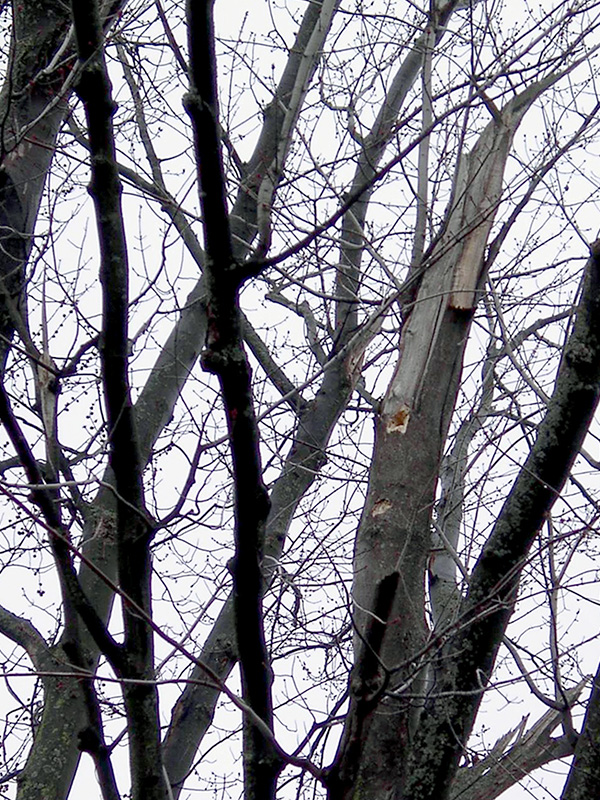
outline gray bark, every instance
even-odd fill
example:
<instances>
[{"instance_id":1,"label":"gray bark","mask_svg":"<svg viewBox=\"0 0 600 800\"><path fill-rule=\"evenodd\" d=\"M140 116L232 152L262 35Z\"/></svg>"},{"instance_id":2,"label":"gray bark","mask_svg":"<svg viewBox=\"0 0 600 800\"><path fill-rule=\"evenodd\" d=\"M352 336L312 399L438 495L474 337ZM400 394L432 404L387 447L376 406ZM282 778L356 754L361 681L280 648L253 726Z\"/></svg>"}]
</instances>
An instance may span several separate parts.
<instances>
[{"instance_id":1,"label":"gray bark","mask_svg":"<svg viewBox=\"0 0 600 800\"><path fill-rule=\"evenodd\" d=\"M356 541L354 564L354 620L360 637L357 641L355 673L360 673L362 639L380 586L393 573L401 574L380 652L382 687L387 694L375 708L361 711L361 698L374 690L361 679L351 679L350 690L353 701L330 779L333 797L392 797L405 768L406 755L419 719L420 705L408 699L425 691L424 674L415 660L429 637L425 619L425 570L431 547L431 518L442 453L460 381L464 349L472 317L477 287L481 284L484 250L496 208L508 153L514 133L530 104L550 82L550 78L507 104L500 117L489 124L468 157L462 157L457 168L452 202L443 226L443 233L430 257L408 320L404 323L396 369L383 402L378 424L368 493ZM368 726L354 721L363 714L368 716Z\"/></svg>"},{"instance_id":2,"label":"gray bark","mask_svg":"<svg viewBox=\"0 0 600 800\"><path fill-rule=\"evenodd\" d=\"M379 414L367 498L357 536L354 560L355 665L350 680L350 705L335 762L322 776L332 798L491 798L536 767L574 751L569 737L551 738L558 712L549 713L527 734L474 767L458 768L485 681L490 675L511 609L522 560L567 474L597 401L598 337L595 330L598 254L594 251L575 330L532 455L519 477L472 577L469 593L458 610L447 611L447 592L430 592L436 627L432 634L425 620L427 562L439 542L430 530L442 454L460 381L465 344L484 278L484 252L501 195L504 170L515 130L529 106L555 78L531 86L497 113L469 154L459 159L452 200L435 245L414 268L403 299L404 322L396 369ZM281 556L292 519L323 465L329 439L359 380L361 359L374 330L360 325L357 309L369 199L385 149L394 137L397 117L420 71L425 43L439 42L452 13L464 2L431 3L428 33L418 38L396 73L373 128L363 144L350 192L357 202L343 216L332 345L327 355L321 350L323 373L314 399L308 404L266 353L237 306L236 291L246 277L238 267L246 256L257 274L269 248L271 217L293 132L338 3L309 2L274 100L265 110L262 130L228 217L221 165L216 98L206 98L202 68L193 77L201 99L187 98L197 126L209 267L190 295L136 403L122 449L130 469L119 463L103 477L130 505L142 510L140 476L209 335L207 364L221 377L238 480L236 497L238 561L234 566L235 596L226 600L174 709L161 752L174 798L179 797L221 693L206 677L207 669L223 682L242 655L244 698L250 709L272 728L268 659L262 630L261 597ZM45 70L67 36L69 20L62 5L26 3L17 7L12 75L0 98L4 126L0 164L0 353L4 357L23 308L24 271L42 191L66 105L54 99L65 80L65 71ZM82 682L68 677L44 679L45 711L19 785L19 798L58 800L68 795L90 713ZM120 565L121 583L149 609L149 561L141 581L129 581L140 562L135 544L125 553L122 540L138 529L108 488L102 488L87 512L80 585L101 621L108 621L114 598L112 585ZM258 449L249 364L242 342L244 336L298 417L289 452L266 507ZM158 728L154 688L126 690L129 717L143 724L131 732L134 749L134 796L164 796L159 754L144 748L144 731ZM36 668L79 675L67 632L52 649L26 624L0 609L0 629L27 651ZM246 721L247 797L274 797L280 752ZM593 768L597 747L597 699L595 687L564 798L589 797L599 780ZM166 200L167 211L200 268L206 267L204 255L175 203ZM430 573L453 593L455 569L446 551ZM98 641L83 628L80 642L85 665L92 669L98 664ZM115 430L129 405L126 387L109 412ZM128 671L128 676L153 679L151 660ZM462 501L461 475L449 482L450 503ZM460 518L449 515L450 545L455 546ZM239 478L247 465L251 466L253 496ZM138 648L138 656L151 653L151 633ZM158 197L166 198L160 173L154 175ZM126 611L127 628L146 626ZM245 431L232 420L243 405ZM209 328L206 316L219 308L218 320ZM558 455L553 442L560 434L563 448ZM231 270L231 284L220 270Z\"/></svg>"}]
</instances>

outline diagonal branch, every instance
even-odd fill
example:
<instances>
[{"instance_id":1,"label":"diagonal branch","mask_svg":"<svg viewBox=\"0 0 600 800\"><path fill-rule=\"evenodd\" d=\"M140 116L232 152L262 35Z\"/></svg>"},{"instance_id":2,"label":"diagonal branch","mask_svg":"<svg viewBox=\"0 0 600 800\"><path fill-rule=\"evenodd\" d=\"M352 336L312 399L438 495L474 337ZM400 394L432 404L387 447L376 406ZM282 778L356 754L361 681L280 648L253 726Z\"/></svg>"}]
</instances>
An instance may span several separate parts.
<instances>
[{"instance_id":1,"label":"diagonal branch","mask_svg":"<svg viewBox=\"0 0 600 800\"><path fill-rule=\"evenodd\" d=\"M492 672L498 650L512 612L518 581L528 552L565 482L585 436L600 397L600 247L594 242L584 275L582 294L572 332L566 347L547 412L538 429L535 442L505 502L489 539L473 571L467 596L463 601L459 617L463 624L445 652L445 676L438 690L447 697L435 698L426 706L411 755L411 778L399 797L411 799L418 788L418 797L445 797L458 765L458 760L472 727L485 686ZM445 743L433 754L430 750L425 760L423 746L432 738Z\"/></svg>"},{"instance_id":2,"label":"diagonal branch","mask_svg":"<svg viewBox=\"0 0 600 800\"><path fill-rule=\"evenodd\" d=\"M0 633L5 636L25 650L32 662L36 670L42 669L43 656L49 652L49 648L44 638L31 622L11 612L4 607L0 607Z\"/></svg>"}]
</instances>

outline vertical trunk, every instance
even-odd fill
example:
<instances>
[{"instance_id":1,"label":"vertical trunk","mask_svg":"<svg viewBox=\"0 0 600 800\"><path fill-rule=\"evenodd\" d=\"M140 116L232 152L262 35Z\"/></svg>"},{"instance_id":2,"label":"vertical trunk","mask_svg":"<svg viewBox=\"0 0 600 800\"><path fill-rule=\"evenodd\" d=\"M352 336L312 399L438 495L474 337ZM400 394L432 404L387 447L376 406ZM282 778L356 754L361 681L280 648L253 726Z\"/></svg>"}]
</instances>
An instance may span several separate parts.
<instances>
[{"instance_id":1,"label":"vertical trunk","mask_svg":"<svg viewBox=\"0 0 600 800\"><path fill-rule=\"evenodd\" d=\"M357 649L359 653L378 587L396 571L401 577L388 618L385 636L379 655L382 673L386 671L386 695L370 713L369 725L365 728L359 769L355 759L343 756L334 772L332 796L383 799L393 794L418 717L421 702L411 696L423 692L423 674L417 655L427 640L428 630L424 616L425 600L425 568L430 549L430 521L441 454L460 378L463 350L471 315L447 310L442 325L443 332L432 355L419 404L407 418L387 397L377 427L375 449L367 499L357 538L354 564L355 576L353 593L355 622L358 631ZM372 689L353 677L351 681L351 698L356 699Z\"/></svg>"},{"instance_id":2,"label":"vertical trunk","mask_svg":"<svg viewBox=\"0 0 600 800\"><path fill-rule=\"evenodd\" d=\"M442 453L459 386L464 350L481 283L484 252L501 195L504 170L514 134L528 107L555 78L551 77L533 85L507 103L484 130L472 151L459 159L450 204L440 238L424 263L425 268L410 314L403 327L397 364L377 422L376 439L367 497L355 544L354 575L355 665L350 683L351 704L340 746L329 776L332 797L380 800L394 795L403 781L407 757L419 720L426 683L424 664L419 662L419 653L429 635L425 619L425 568L432 544L430 525ZM385 622L385 632L377 652L380 674L379 703L365 702L373 693L373 675L366 676L361 662L368 654L363 643L382 587L394 573L401 573L396 594Z\"/></svg>"}]
</instances>

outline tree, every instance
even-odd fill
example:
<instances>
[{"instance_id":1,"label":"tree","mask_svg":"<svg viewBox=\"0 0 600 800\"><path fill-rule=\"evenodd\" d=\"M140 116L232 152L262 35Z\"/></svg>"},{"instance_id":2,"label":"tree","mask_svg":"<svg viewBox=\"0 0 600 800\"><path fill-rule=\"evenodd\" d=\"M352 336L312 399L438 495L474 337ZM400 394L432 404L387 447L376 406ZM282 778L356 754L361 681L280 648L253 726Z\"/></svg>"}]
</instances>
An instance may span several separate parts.
<instances>
[{"instance_id":1,"label":"tree","mask_svg":"<svg viewBox=\"0 0 600 800\"><path fill-rule=\"evenodd\" d=\"M573 756L562 798L569 800L598 794L599 702L591 624L598 513L594 417L600 389L600 246L596 240L597 54L598 3L554 1L516 11L489 0L415 2L318 0L233 9L210 2L153 2L24 0L3 6L9 43L1 102L1 387L4 599L0 611L5 685L12 700L4 722L5 783L16 780L18 800L67 798L82 754L92 757L102 798L116 800L127 788L126 769L114 766L126 746L133 800L176 798L206 779L202 763L231 740L243 761L243 791L247 800L312 792L335 799L494 798L548 763ZM492 741L481 736L482 701L497 692L526 701L534 722L505 713Z\"/></svg>"}]
</instances>

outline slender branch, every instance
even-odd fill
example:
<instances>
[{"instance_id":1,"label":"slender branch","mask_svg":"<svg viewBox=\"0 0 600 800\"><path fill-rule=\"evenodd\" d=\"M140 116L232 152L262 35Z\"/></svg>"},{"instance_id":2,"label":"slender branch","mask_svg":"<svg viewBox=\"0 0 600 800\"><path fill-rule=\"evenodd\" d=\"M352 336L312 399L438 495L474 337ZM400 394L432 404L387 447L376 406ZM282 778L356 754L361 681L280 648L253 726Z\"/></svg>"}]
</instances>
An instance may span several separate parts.
<instances>
[{"instance_id":1,"label":"slender branch","mask_svg":"<svg viewBox=\"0 0 600 800\"><path fill-rule=\"evenodd\" d=\"M236 551L233 570L236 632L244 699L269 730L273 730L272 677L264 632L261 560L269 501L263 481L258 439L258 427L253 405L250 367L243 346L241 316L239 312L238 293L242 276L234 261L227 207L218 118L216 65L212 1L195 2L189 1L187 10L191 81L185 104L193 124L206 252L205 274L208 291L207 303L209 316L207 347L203 356L203 367L218 376L226 412L235 481L235 535ZM262 728L246 721L244 726L245 754L244 765L246 800L267 800L274 797L277 776L283 764L271 739L266 737Z\"/></svg>"},{"instance_id":2,"label":"slender branch","mask_svg":"<svg viewBox=\"0 0 600 800\"><path fill-rule=\"evenodd\" d=\"M70 555L71 550L68 532L62 526L52 494L44 482L36 461L24 435L13 413L4 387L0 385L0 419L19 457L20 462L32 487L32 500L41 509L60 578L65 609L66 625L69 637L73 638L77 627L76 613L80 615L102 652L117 666L121 663L121 654L120 647L112 638L82 589Z\"/></svg>"},{"instance_id":3,"label":"slender branch","mask_svg":"<svg viewBox=\"0 0 600 800\"><path fill-rule=\"evenodd\" d=\"M90 190L94 200L101 253L100 277L103 297L102 368L109 432L109 464L114 474L117 497L117 538L119 577L122 588L150 617L151 601L151 569L149 545L153 530L143 513L142 471L130 394L128 369L129 353L128 343L129 275L127 249L121 204L121 186L116 159L112 119L115 108L103 50L103 33L98 0L72 0L72 12L82 74L77 89L85 107L90 147L92 180ZM130 763L133 800L163 800L166 796L161 755L157 689L149 684L142 686L123 686L130 738ZM125 635L123 647L124 658L119 665L123 674L150 679L154 677L153 638L152 627L127 605L123 604ZM105 777L110 785L110 769Z\"/></svg>"},{"instance_id":4,"label":"slender branch","mask_svg":"<svg viewBox=\"0 0 600 800\"><path fill-rule=\"evenodd\" d=\"M82 66L77 91L85 105L90 146L92 179L90 191L94 199L102 259L100 276L103 292L103 327L101 348L111 447L111 465L114 469L118 494L135 504L141 503L142 494L139 462L129 393L127 320L128 316L128 260L121 204L121 185L116 162L112 119L115 107L103 53L103 34L97 2L90 0L86 3L73 3L73 16L80 59Z\"/></svg>"},{"instance_id":5,"label":"slender branch","mask_svg":"<svg viewBox=\"0 0 600 800\"><path fill-rule=\"evenodd\" d=\"M416 207L415 231L411 259L411 269L416 269L420 264L425 247L427 228L430 136L424 136L419 144ZM422 37L423 51L423 60L421 85L422 93L422 130L427 131L431 126L433 118L432 99L432 69L433 47L435 43L435 34L431 22L427 27Z\"/></svg>"},{"instance_id":6,"label":"slender branch","mask_svg":"<svg viewBox=\"0 0 600 800\"><path fill-rule=\"evenodd\" d=\"M119 165L120 172L148 192L166 206L167 212L199 268L204 270L205 256L182 210L167 191L159 160L155 151L145 117L143 102L132 70L128 62L124 46L118 45L118 52L128 86L133 98L137 123L151 170L154 184L148 184L130 169ZM272 356L268 348L244 314L243 317L243 335L250 348L274 385L283 396L293 392L294 386ZM160 5L160 0L155 0L164 27L172 34ZM300 396L296 398L290 396L289 403L295 412L302 403ZM171 46L175 48L175 43L170 40ZM181 59L181 52L177 50ZM222 132L219 128L222 139Z\"/></svg>"}]
</instances>

